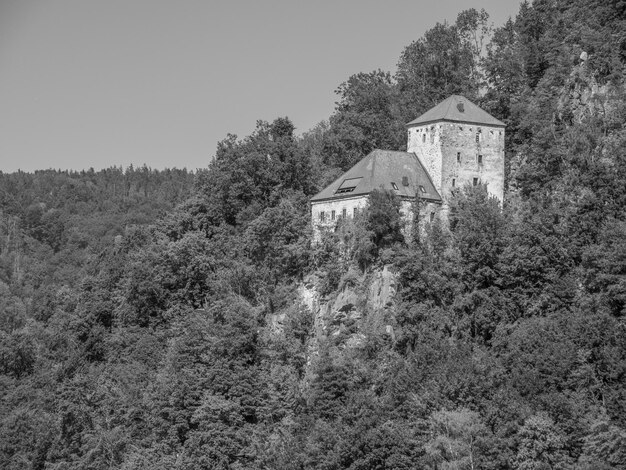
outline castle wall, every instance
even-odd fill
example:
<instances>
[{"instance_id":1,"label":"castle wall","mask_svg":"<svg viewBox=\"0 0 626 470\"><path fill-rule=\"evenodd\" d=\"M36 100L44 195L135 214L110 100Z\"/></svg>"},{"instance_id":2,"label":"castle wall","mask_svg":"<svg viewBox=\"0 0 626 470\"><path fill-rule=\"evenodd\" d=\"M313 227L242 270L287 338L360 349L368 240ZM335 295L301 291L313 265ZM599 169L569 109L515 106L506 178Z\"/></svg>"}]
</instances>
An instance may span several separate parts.
<instances>
[{"instance_id":1,"label":"castle wall","mask_svg":"<svg viewBox=\"0 0 626 470\"><path fill-rule=\"evenodd\" d=\"M362 210L367 206L368 200L367 194L358 196L332 200L322 201L316 201L311 203L311 208L312 224L314 228L314 241L316 242L320 240L321 231L326 230L330 230L334 228L339 218L343 217L343 211L346 210L346 216L350 218L354 216L355 209L358 211ZM324 214L324 219L322 220L321 215L322 211ZM333 210L335 215L333 219Z\"/></svg>"},{"instance_id":2,"label":"castle wall","mask_svg":"<svg viewBox=\"0 0 626 470\"><path fill-rule=\"evenodd\" d=\"M419 228L422 235L425 234L426 228L429 224L441 217L442 205L441 203L429 202L424 202L421 207L419 217ZM402 200L401 205L401 214L405 224L404 225L403 234L406 240L410 238L413 225L414 214L412 208L413 204L413 200Z\"/></svg>"},{"instance_id":3,"label":"castle wall","mask_svg":"<svg viewBox=\"0 0 626 470\"><path fill-rule=\"evenodd\" d=\"M339 219L343 217L343 209L346 209L346 217L351 218L354 216L354 210L360 211L366 208L369 200L368 194L349 198L334 200L311 202L312 223L314 230L313 239L314 243L319 242L323 231L329 231L334 229ZM423 204L420 213L420 227L423 231L426 225L439 216L442 208L441 203L427 202ZM404 233L405 237L409 236L413 221L414 214L412 210L413 200L401 199L400 214L405 223ZM324 212L324 221L321 220L321 212ZM332 220L332 211L335 211L335 218Z\"/></svg>"},{"instance_id":4,"label":"castle wall","mask_svg":"<svg viewBox=\"0 0 626 470\"><path fill-rule=\"evenodd\" d=\"M408 128L408 136L407 151L416 153L422 163L430 176L437 191L441 194L441 188L443 183L442 174L442 163L443 157L440 143L442 139L442 123Z\"/></svg>"},{"instance_id":5,"label":"castle wall","mask_svg":"<svg viewBox=\"0 0 626 470\"><path fill-rule=\"evenodd\" d=\"M488 192L503 202L504 192L504 129L500 127L462 123L441 122L434 124L416 126L408 129L408 151L416 153L430 174L436 188L444 200L444 211L447 212L447 203L454 189L473 184L475 179L477 183L487 184Z\"/></svg>"}]
</instances>

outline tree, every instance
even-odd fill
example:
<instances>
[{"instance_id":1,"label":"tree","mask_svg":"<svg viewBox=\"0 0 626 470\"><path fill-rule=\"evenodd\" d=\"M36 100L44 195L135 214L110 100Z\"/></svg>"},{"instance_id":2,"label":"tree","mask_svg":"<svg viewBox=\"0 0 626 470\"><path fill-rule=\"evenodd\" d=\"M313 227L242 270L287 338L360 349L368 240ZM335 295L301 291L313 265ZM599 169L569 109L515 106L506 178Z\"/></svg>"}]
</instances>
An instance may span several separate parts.
<instances>
[{"instance_id":1,"label":"tree","mask_svg":"<svg viewBox=\"0 0 626 470\"><path fill-rule=\"evenodd\" d=\"M336 91L340 98L336 105L336 109L330 120L330 127L324 138L324 148L325 162L329 165L339 167L345 171L366 155L376 148L393 149L401 149L405 145L403 128L404 122L398 112L398 98L396 88L389 73L379 70L369 73L361 73L351 76L346 82L342 83Z\"/></svg>"},{"instance_id":2,"label":"tree","mask_svg":"<svg viewBox=\"0 0 626 470\"><path fill-rule=\"evenodd\" d=\"M403 223L400 213L400 200L393 192L384 190L374 190L369 195L369 201L366 214L367 220L366 228L373 234L373 242L379 249L391 246L404 240L402 233Z\"/></svg>"},{"instance_id":3,"label":"tree","mask_svg":"<svg viewBox=\"0 0 626 470\"><path fill-rule=\"evenodd\" d=\"M457 26L438 23L435 27L427 31L424 36L406 47L400 57L397 71L395 75L401 97L404 121L407 122L445 99L452 94L462 94L472 101L477 97L479 83L471 47L469 42L462 39ZM464 31L469 32L472 22L463 22Z\"/></svg>"},{"instance_id":4,"label":"tree","mask_svg":"<svg viewBox=\"0 0 626 470\"><path fill-rule=\"evenodd\" d=\"M434 468L456 470L480 468L480 459L482 442L488 431L482 422L478 413L465 409L460 409L455 411L441 410L432 414L430 418L432 439L426 444L426 453L430 461L434 464Z\"/></svg>"},{"instance_id":5,"label":"tree","mask_svg":"<svg viewBox=\"0 0 626 470\"><path fill-rule=\"evenodd\" d=\"M491 286L497 277L496 267L503 245L505 232L505 223L498 199L488 194L486 186L480 185L475 187L466 187L460 192L456 193L450 204L450 228L453 234L454 245L459 252L464 266L464 281L469 289Z\"/></svg>"},{"instance_id":6,"label":"tree","mask_svg":"<svg viewBox=\"0 0 626 470\"><path fill-rule=\"evenodd\" d=\"M520 440L518 452L514 462L514 468L522 470L563 469L567 468L568 459L563 450L564 445L563 438L556 427L553 421L547 416L539 413L528 418L518 432Z\"/></svg>"}]
</instances>

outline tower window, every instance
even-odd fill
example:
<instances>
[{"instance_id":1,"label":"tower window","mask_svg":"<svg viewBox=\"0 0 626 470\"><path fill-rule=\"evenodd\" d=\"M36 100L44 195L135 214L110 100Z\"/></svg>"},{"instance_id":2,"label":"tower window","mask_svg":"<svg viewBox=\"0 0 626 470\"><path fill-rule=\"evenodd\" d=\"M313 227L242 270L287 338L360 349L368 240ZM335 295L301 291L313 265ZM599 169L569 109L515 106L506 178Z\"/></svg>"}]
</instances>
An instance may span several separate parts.
<instances>
[{"instance_id":1,"label":"tower window","mask_svg":"<svg viewBox=\"0 0 626 470\"><path fill-rule=\"evenodd\" d=\"M398 190L398 187L395 182L391 182L391 184L394 190Z\"/></svg>"},{"instance_id":2,"label":"tower window","mask_svg":"<svg viewBox=\"0 0 626 470\"><path fill-rule=\"evenodd\" d=\"M345 219L347 218L347 211L344 207L342 210L342 218Z\"/></svg>"},{"instance_id":3,"label":"tower window","mask_svg":"<svg viewBox=\"0 0 626 470\"><path fill-rule=\"evenodd\" d=\"M336 217L336 213L335 210L332 210L331 213L331 220L333 220L334 221Z\"/></svg>"},{"instance_id":4,"label":"tower window","mask_svg":"<svg viewBox=\"0 0 626 470\"><path fill-rule=\"evenodd\" d=\"M473 186L477 186L478 184L478 178L473 178Z\"/></svg>"},{"instance_id":5,"label":"tower window","mask_svg":"<svg viewBox=\"0 0 626 470\"><path fill-rule=\"evenodd\" d=\"M461 161L461 152L457 152L457 163L460 163Z\"/></svg>"},{"instance_id":6,"label":"tower window","mask_svg":"<svg viewBox=\"0 0 626 470\"><path fill-rule=\"evenodd\" d=\"M483 157L480 153L477 157L477 162L479 165L483 163Z\"/></svg>"}]
</instances>

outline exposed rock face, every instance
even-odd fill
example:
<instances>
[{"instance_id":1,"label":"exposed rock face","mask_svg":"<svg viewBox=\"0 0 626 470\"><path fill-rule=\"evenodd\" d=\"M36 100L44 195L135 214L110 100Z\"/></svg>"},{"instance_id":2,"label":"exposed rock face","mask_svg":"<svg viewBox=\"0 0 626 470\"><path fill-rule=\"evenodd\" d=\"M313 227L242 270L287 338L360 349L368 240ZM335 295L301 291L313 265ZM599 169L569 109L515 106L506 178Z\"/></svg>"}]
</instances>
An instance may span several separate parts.
<instances>
[{"instance_id":1,"label":"exposed rock face","mask_svg":"<svg viewBox=\"0 0 626 470\"><path fill-rule=\"evenodd\" d=\"M583 60L581 53L581 64L573 68L558 102L558 117L563 120L569 121L573 123L580 123L590 116L601 116L608 117L613 111L613 95L617 90L609 85L598 85L597 81L588 67L586 58Z\"/></svg>"},{"instance_id":2,"label":"exposed rock face","mask_svg":"<svg viewBox=\"0 0 626 470\"><path fill-rule=\"evenodd\" d=\"M370 286L370 290L368 299L371 301L373 310L376 312L391 308L393 305L393 301L396 290L396 275L390 271L386 265L382 271L374 274L374 279Z\"/></svg>"},{"instance_id":3,"label":"exposed rock face","mask_svg":"<svg viewBox=\"0 0 626 470\"><path fill-rule=\"evenodd\" d=\"M308 361L318 354L320 341L329 340L338 350L351 349L359 349L365 347L369 338L376 336L394 340L394 298L396 291L396 275L386 266L381 270L360 277L351 275L338 292L327 297L321 297L317 288L320 279L314 275L307 277L299 289L301 302L310 309L313 316L314 336L309 343Z\"/></svg>"}]
</instances>

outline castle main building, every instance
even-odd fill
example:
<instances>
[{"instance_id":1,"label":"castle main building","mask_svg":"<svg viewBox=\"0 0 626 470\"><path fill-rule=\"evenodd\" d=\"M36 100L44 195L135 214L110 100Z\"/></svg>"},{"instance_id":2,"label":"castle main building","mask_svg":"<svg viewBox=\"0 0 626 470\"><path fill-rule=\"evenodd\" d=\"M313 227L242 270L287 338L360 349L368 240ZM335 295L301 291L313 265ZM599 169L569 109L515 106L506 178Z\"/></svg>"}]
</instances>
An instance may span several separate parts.
<instances>
[{"instance_id":1,"label":"castle main building","mask_svg":"<svg viewBox=\"0 0 626 470\"><path fill-rule=\"evenodd\" d=\"M454 189L469 185L486 184L488 192L502 201L504 189L504 124L462 96L452 95L416 119L407 124L408 134L407 152L382 150L374 150L339 178L311 199L312 222L317 234L321 228L332 228L339 218L351 217L359 210L367 205L369 193L375 189L383 189L395 192L401 200L403 216L411 217L410 205L417 195L426 202L423 215L432 221L438 212L447 217L449 200Z\"/></svg>"}]
</instances>

